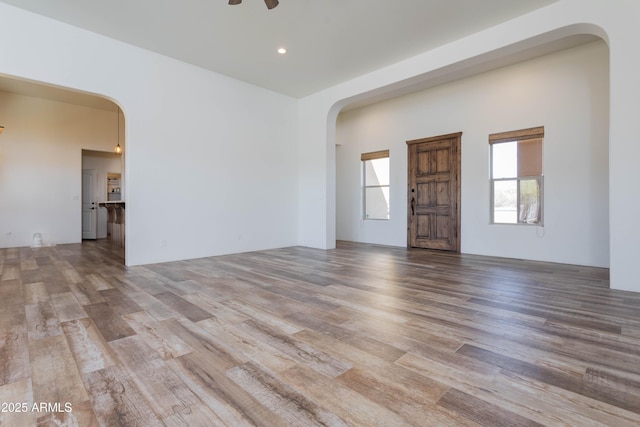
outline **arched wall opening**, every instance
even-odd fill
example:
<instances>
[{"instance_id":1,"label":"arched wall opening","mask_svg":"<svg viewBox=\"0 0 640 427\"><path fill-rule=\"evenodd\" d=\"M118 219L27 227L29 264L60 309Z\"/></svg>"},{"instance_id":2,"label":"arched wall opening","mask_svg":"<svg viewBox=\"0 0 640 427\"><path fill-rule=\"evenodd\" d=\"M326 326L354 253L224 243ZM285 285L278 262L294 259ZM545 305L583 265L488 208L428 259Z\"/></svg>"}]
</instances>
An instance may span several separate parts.
<instances>
[{"instance_id":1,"label":"arched wall opening","mask_svg":"<svg viewBox=\"0 0 640 427\"><path fill-rule=\"evenodd\" d=\"M2 75L0 79L0 117L6 129L0 140L0 197L7 208L0 211L0 219L3 229L0 235L0 247L32 246L35 232L41 236L43 245L77 243L87 238L106 238L107 216L97 204L108 199L107 174L120 175L118 186L122 200L126 194L124 167L124 155L114 155L114 148L118 143L125 148L125 119L116 103L105 97L49 84ZM83 218L88 220L82 202L94 203L95 220L92 237L83 232ZM95 175L91 186L92 200L87 201L82 187L83 169L94 171Z\"/></svg>"},{"instance_id":2,"label":"arched wall opening","mask_svg":"<svg viewBox=\"0 0 640 427\"><path fill-rule=\"evenodd\" d=\"M336 235L336 182L335 178L336 164L336 126L338 115L343 111L348 111L372 104L425 90L486 73L493 70L506 67L599 40L604 41L603 45L610 43L609 38L603 28L595 24L571 23L539 34L535 33L516 42L505 45L494 40L491 42L503 46L491 50L483 51L475 46L471 50L481 52L475 55L466 55L457 52L453 55L444 52L428 53L392 67L393 72L389 72L385 69L367 76L354 83L336 88L332 91L335 101L327 104L326 125L326 138L327 182L326 247L334 247ZM401 76L405 74L405 78L389 79L390 75ZM596 264L608 264L601 256ZM460 61L449 61L451 56L459 56ZM322 97L326 100L331 97L331 93L324 93ZM430 71L415 73L415 70L421 68ZM464 40L459 43L463 49L468 41ZM433 65L439 62L443 64L439 67ZM306 240L308 236L302 235L302 239ZM416 137L425 137L430 135L419 135ZM379 81L372 85L371 81ZM448 132L461 131L457 129ZM517 24L513 23L515 29Z\"/></svg>"},{"instance_id":3,"label":"arched wall opening","mask_svg":"<svg viewBox=\"0 0 640 427\"><path fill-rule=\"evenodd\" d=\"M462 252L603 267L609 267L608 163L609 55L607 44L599 38L582 36L573 40L578 45L566 48L567 40L563 41L561 50L390 99L355 108L346 107L336 118L336 239L395 246L407 246L407 147L405 141L462 131ZM488 134L544 125L545 223L543 227L490 225L489 145ZM360 154L364 153L390 149L390 219L382 221L363 219Z\"/></svg>"}]
</instances>

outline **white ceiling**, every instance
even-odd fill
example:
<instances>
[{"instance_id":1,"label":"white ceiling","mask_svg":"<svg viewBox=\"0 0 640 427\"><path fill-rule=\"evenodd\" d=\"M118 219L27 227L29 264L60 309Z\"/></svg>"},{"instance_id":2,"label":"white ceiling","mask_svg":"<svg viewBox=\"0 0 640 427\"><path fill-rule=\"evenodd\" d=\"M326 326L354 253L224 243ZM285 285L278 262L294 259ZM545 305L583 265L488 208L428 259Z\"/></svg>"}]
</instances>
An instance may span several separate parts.
<instances>
[{"instance_id":1,"label":"white ceiling","mask_svg":"<svg viewBox=\"0 0 640 427\"><path fill-rule=\"evenodd\" d=\"M281 0L277 8L268 11L263 0L244 0L241 5L229 6L226 0L1 0L6 3L223 74L294 97L301 97L410 57L557 1L553 0ZM275 52L280 45L288 48L289 54L282 56Z\"/></svg>"}]
</instances>

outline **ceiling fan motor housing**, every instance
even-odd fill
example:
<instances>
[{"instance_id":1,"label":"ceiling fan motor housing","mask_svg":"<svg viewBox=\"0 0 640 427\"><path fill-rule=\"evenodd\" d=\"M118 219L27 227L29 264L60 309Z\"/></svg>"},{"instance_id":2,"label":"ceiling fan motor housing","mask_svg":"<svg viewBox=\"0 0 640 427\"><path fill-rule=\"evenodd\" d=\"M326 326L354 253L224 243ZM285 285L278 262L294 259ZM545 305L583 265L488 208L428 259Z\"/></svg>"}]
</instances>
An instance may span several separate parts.
<instances>
[{"instance_id":1,"label":"ceiling fan motor housing","mask_svg":"<svg viewBox=\"0 0 640 427\"><path fill-rule=\"evenodd\" d=\"M277 0L264 0L266 5L268 9L272 9L279 5L279 1ZM237 5L242 3L242 0L229 0L228 4L231 5Z\"/></svg>"}]
</instances>

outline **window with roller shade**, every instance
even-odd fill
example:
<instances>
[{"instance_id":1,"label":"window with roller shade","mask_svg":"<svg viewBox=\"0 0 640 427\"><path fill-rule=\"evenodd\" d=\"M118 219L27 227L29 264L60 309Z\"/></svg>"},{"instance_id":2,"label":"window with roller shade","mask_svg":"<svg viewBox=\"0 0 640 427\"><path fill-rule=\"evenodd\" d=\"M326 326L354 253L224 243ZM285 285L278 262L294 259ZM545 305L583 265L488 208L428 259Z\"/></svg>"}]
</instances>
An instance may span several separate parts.
<instances>
[{"instance_id":1,"label":"window with roller shade","mask_svg":"<svg viewBox=\"0 0 640 427\"><path fill-rule=\"evenodd\" d=\"M363 169L363 207L364 219L387 220L390 218L390 208L389 193L390 185L389 162L389 150L376 151L378 152L362 153L361 158Z\"/></svg>"},{"instance_id":2,"label":"window with roller shade","mask_svg":"<svg viewBox=\"0 0 640 427\"><path fill-rule=\"evenodd\" d=\"M522 224L543 225L543 150L544 126L529 129L493 134L489 136L489 141L491 153L491 222L495 224Z\"/></svg>"}]
</instances>

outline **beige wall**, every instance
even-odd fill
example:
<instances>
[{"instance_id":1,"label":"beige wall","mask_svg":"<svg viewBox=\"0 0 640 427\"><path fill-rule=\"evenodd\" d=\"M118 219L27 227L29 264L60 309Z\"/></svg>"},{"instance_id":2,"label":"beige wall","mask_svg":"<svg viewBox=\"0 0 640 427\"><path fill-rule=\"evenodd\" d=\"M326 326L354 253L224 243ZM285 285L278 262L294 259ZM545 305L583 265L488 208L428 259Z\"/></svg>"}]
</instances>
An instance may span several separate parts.
<instances>
[{"instance_id":1,"label":"beige wall","mask_svg":"<svg viewBox=\"0 0 640 427\"><path fill-rule=\"evenodd\" d=\"M30 246L34 232L41 233L45 244L73 243L81 241L81 187L82 149L111 151L116 144L117 134L117 117L115 111L109 111L37 98L0 92L0 122L6 129L0 136L0 247Z\"/></svg>"}]
</instances>

